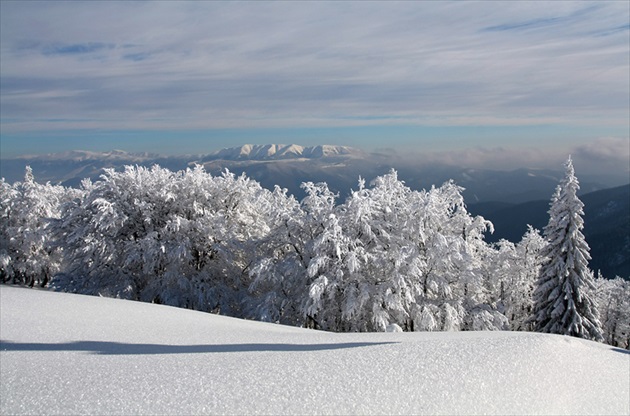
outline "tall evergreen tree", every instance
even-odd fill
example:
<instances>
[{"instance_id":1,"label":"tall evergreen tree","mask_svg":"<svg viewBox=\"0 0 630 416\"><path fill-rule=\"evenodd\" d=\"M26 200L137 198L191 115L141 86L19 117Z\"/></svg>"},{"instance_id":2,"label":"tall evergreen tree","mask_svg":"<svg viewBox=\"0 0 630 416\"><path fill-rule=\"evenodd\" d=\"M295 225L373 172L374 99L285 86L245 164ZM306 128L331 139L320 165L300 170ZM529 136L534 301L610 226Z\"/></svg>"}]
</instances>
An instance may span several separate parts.
<instances>
[{"instance_id":1,"label":"tall evergreen tree","mask_svg":"<svg viewBox=\"0 0 630 416\"><path fill-rule=\"evenodd\" d=\"M599 341L603 340L597 309L594 300L594 280L592 272L588 267L589 247L582 232L583 226L583 204L578 197L579 184L575 175L571 157L565 164L566 171L552 198L549 211L550 219L543 232L548 243L541 253L545 258L533 296L534 300L533 314L534 328L537 332L555 333Z\"/></svg>"}]
</instances>

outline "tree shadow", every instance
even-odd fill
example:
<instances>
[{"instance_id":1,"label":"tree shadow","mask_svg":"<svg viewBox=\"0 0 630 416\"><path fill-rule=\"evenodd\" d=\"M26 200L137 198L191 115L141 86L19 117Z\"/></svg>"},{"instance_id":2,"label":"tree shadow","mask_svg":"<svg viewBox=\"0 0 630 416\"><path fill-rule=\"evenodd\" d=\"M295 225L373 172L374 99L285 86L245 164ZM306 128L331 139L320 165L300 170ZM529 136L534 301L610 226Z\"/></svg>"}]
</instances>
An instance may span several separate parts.
<instances>
[{"instance_id":1,"label":"tree shadow","mask_svg":"<svg viewBox=\"0 0 630 416\"><path fill-rule=\"evenodd\" d=\"M1 340L0 345L0 351L79 351L102 355L140 355L173 354L222 353L257 352L308 352L354 348L392 344L396 342L364 342L317 344L260 343L234 344L182 345L144 344L138 344L98 341L80 341L61 343L23 343Z\"/></svg>"},{"instance_id":2,"label":"tree shadow","mask_svg":"<svg viewBox=\"0 0 630 416\"><path fill-rule=\"evenodd\" d=\"M611 350L617 352L625 354L630 354L630 350L628 350L620 348L611 348Z\"/></svg>"}]
</instances>

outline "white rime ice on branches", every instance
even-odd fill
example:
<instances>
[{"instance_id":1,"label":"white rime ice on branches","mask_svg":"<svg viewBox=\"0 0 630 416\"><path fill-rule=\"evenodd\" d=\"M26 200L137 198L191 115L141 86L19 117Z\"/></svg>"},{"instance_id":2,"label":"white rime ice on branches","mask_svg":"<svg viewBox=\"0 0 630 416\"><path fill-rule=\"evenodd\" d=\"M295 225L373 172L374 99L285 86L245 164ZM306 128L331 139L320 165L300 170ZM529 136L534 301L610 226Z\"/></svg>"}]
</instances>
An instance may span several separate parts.
<instances>
[{"instance_id":1,"label":"white rime ice on branches","mask_svg":"<svg viewBox=\"0 0 630 416\"><path fill-rule=\"evenodd\" d=\"M612 279L606 279L600 276L595 280L598 308L600 315L600 319L605 338L604 341L613 346L630 349L630 282L619 277Z\"/></svg>"},{"instance_id":2,"label":"white rime ice on branches","mask_svg":"<svg viewBox=\"0 0 630 416\"><path fill-rule=\"evenodd\" d=\"M31 168L26 166L24 182L16 182L12 187L1 178L0 183L0 281L31 286L37 285L44 286L48 283L49 279L60 270L60 259L61 253L52 246L51 237L48 226L48 220L59 216L59 208L61 204L79 194L78 191L47 183L42 185L36 182Z\"/></svg>"},{"instance_id":3,"label":"white rime ice on branches","mask_svg":"<svg viewBox=\"0 0 630 416\"><path fill-rule=\"evenodd\" d=\"M487 275L486 282L490 296L488 302L496 307L508 320L510 330L531 330L532 326L529 321L532 313L532 292L537 281L542 260L541 253L547 243L537 230L529 226L528 230L523 236L520 242L516 244L503 240L496 244L495 250L489 251L489 258L484 263Z\"/></svg>"},{"instance_id":4,"label":"white rime ice on branches","mask_svg":"<svg viewBox=\"0 0 630 416\"><path fill-rule=\"evenodd\" d=\"M314 325L313 317L308 314L312 279L309 271L316 267L310 263L315 257L315 242L325 231L324 220L330 216L335 208L335 196L324 183L316 184L309 182L302 185L307 195L300 205L293 197L286 196L286 190L275 189L276 205L273 209L275 225L266 236L258 243L265 254L253 263L250 272L251 282L249 289L254 299L250 299L246 313L246 317L272 322L279 322L292 325Z\"/></svg>"},{"instance_id":5,"label":"white rime ice on branches","mask_svg":"<svg viewBox=\"0 0 630 416\"><path fill-rule=\"evenodd\" d=\"M53 224L57 241L63 245L68 262L64 273L54 279L51 286L63 290L141 300L206 311L215 311L237 316L240 312L242 298L246 291L241 280L247 278L249 266L258 256L255 241L269 231L270 220L266 217L272 210L274 194L253 181L227 172L222 177L212 177L199 167L176 173L156 166L150 169L129 166L122 172L107 170L99 182L84 184L85 197L64 206L61 218Z\"/></svg>"},{"instance_id":6,"label":"white rime ice on branches","mask_svg":"<svg viewBox=\"0 0 630 416\"><path fill-rule=\"evenodd\" d=\"M267 311L268 316L281 317L280 322L298 322L305 318L304 324L333 331L385 331L389 325L395 324L407 330L452 330L467 329L464 324L467 313L476 313L482 287L482 275L478 272L479 262L475 261L478 251L483 251L483 232L491 225L480 217L473 218L466 212L460 188L451 182L429 191L416 192L405 186L394 171L374 180L369 189L361 179L358 187L343 204L334 205L334 196L324 184L304 184L308 195L302 203L304 223L296 229L291 230L289 220L281 230L282 236L300 236L274 253L272 258L262 259L255 268L256 286L263 280L273 280L283 285L268 292L276 298L281 293L283 300L274 304L282 310ZM286 285L286 274L298 277L290 279L295 286ZM504 329L504 319L497 319L496 329ZM497 311L489 306L485 312L491 315Z\"/></svg>"},{"instance_id":7,"label":"white rime ice on branches","mask_svg":"<svg viewBox=\"0 0 630 416\"><path fill-rule=\"evenodd\" d=\"M50 286L56 290L152 302L245 318L342 332L371 331L529 330L534 329L599 339L592 276L587 266L588 248L582 234L581 203L576 197L577 183L569 160L566 177L555 194L544 239L531 226L518 244L505 241L490 245L484 241L484 233L493 229L490 221L468 214L460 187L451 181L427 190L415 191L406 186L394 170L367 183L362 179L344 202L323 183L303 183L306 196L301 202L277 186L273 191L262 188L258 182L229 172L214 177L198 166L178 173L156 166L149 168L128 166L120 172L109 168L97 182L84 181L80 190L36 183L29 168L24 181L10 185L0 180L0 280L4 283ZM606 342L627 347L630 311L625 298L616 295L623 283L598 282L597 294Z\"/></svg>"},{"instance_id":8,"label":"white rime ice on branches","mask_svg":"<svg viewBox=\"0 0 630 416\"><path fill-rule=\"evenodd\" d=\"M580 184L575 176L572 162L570 157L565 164L565 176L559 184L551 201L550 216L549 222L544 231L548 243L542 253L545 259L540 271L540 275L534 294L534 319L536 331L561 334L601 341L603 338L596 305L594 299L594 283L592 271L588 268L589 248L581 231L583 227L583 204L576 195Z\"/></svg>"}]
</instances>

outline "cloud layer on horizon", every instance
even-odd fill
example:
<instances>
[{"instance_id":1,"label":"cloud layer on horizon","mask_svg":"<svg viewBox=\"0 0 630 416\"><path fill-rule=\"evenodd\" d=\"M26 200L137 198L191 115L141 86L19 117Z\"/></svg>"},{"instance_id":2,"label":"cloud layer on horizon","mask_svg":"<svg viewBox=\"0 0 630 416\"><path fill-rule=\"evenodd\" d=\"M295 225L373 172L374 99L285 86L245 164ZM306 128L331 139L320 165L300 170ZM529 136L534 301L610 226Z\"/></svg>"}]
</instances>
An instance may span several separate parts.
<instances>
[{"instance_id":1,"label":"cloud layer on horizon","mask_svg":"<svg viewBox=\"0 0 630 416\"><path fill-rule=\"evenodd\" d=\"M578 172L582 174L605 174L615 176L622 180L625 176L630 183L630 166L628 160L628 155L630 151L630 139L612 138L598 138L587 144L570 146L566 149L556 149L552 150L524 145L516 148L503 146L491 147L485 147L481 146L441 151L426 151L408 152L402 154L394 149L381 149L382 156L403 162L417 164L430 164L456 166L472 168L488 168L507 171L522 167L541 168L556 170L562 170L563 163L570 156L573 160Z\"/></svg>"}]
</instances>

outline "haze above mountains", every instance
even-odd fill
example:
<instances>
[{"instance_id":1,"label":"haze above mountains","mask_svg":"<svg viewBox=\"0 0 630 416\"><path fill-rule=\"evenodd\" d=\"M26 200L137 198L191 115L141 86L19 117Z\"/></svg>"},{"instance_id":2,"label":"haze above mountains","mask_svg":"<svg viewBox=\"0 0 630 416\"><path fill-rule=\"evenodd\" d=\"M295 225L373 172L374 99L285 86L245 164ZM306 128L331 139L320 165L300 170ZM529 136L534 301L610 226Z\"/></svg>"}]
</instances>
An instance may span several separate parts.
<instances>
[{"instance_id":1,"label":"haze above mountains","mask_svg":"<svg viewBox=\"0 0 630 416\"><path fill-rule=\"evenodd\" d=\"M223 149L207 154L180 156L163 156L153 153L129 153L117 150L103 153L86 151L79 151L4 159L0 165L0 175L10 183L23 180L25 165L31 165L37 181L76 186L86 177L97 181L105 168L121 169L125 165L151 166L156 164L174 171L185 169L200 164L212 175L219 175L227 169L236 174L243 173L270 189L278 185L300 199L305 195L300 187L303 182L326 182L331 190L339 194L338 201L343 201L352 189L357 189L359 176L369 181L394 169L410 188L418 190L438 186L451 179L464 188L463 195L471 213L481 215L495 223L495 234L486 236L489 241L497 241L502 238L517 242L526 230L528 224L540 229L546 224L550 198L563 174L560 166L555 170L520 167L510 171L480 169L410 160L387 153L368 152L347 146L322 145L309 147L297 145L268 144L264 145L247 145ZM630 178L605 178L580 174L578 165L577 174L581 187L581 197L585 203L585 234L592 249L592 269L601 270L605 277L630 276L630 187Z\"/></svg>"}]
</instances>

